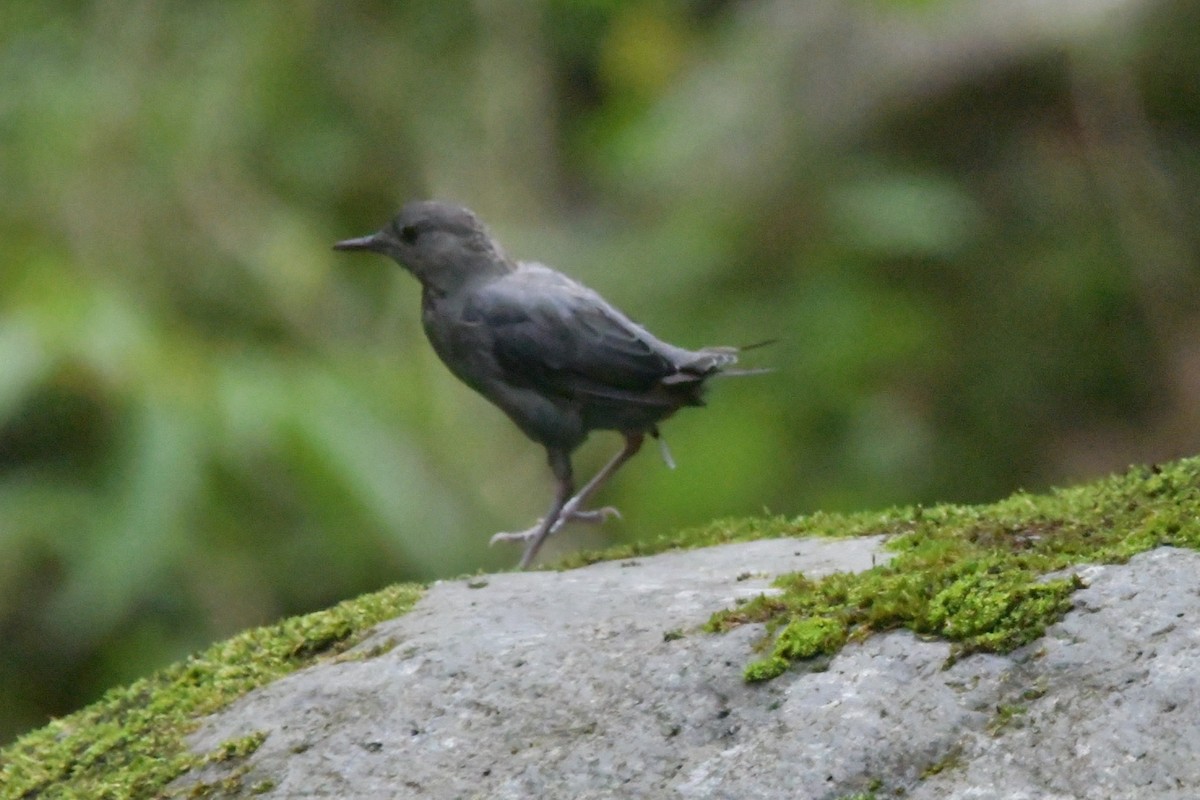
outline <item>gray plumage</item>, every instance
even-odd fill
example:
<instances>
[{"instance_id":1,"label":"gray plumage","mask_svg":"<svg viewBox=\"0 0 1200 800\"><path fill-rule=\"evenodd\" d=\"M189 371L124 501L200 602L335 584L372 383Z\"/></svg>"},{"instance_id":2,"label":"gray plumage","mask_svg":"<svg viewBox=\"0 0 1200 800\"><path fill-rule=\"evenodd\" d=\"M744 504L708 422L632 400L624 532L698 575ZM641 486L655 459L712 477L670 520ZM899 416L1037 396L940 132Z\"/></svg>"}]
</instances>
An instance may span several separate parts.
<instances>
[{"instance_id":1,"label":"gray plumage","mask_svg":"<svg viewBox=\"0 0 1200 800\"><path fill-rule=\"evenodd\" d=\"M640 448L646 434L658 437L658 424L684 406L701 406L704 381L737 362L737 348L715 347L691 351L662 342L583 285L543 265L511 261L475 215L465 208L432 200L407 203L391 223L375 234L337 243L334 249L371 251L388 256L412 273L422 284L422 321L427 337L440 358L456 376L504 411L528 437L545 446L558 484L555 500L547 516L526 532L497 534L492 541L527 541L520 567L529 566L544 540L571 520L597 522L617 513L612 507L586 512L582 506L618 468ZM625 435L625 448L575 496L570 456L592 430L613 430Z\"/></svg>"}]
</instances>

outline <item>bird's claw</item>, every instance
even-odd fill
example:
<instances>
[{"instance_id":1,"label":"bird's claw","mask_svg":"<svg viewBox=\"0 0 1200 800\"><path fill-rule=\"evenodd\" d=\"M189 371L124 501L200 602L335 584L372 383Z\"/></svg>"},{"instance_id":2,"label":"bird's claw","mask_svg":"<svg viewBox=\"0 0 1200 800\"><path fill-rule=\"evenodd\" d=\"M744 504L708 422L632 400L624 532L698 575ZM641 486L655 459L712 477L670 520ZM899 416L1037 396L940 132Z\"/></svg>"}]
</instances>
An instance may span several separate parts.
<instances>
[{"instance_id":1,"label":"bird's claw","mask_svg":"<svg viewBox=\"0 0 1200 800\"><path fill-rule=\"evenodd\" d=\"M562 514L559 519L550 530L547 535L553 535L567 522L581 522L589 524L601 524L611 517L621 519L622 515L616 507L606 506L598 509L573 511ZM489 547L501 542L526 542L534 538L539 532L545 518L538 520L532 527L524 531L512 532L502 532L494 534L489 541Z\"/></svg>"}]
</instances>

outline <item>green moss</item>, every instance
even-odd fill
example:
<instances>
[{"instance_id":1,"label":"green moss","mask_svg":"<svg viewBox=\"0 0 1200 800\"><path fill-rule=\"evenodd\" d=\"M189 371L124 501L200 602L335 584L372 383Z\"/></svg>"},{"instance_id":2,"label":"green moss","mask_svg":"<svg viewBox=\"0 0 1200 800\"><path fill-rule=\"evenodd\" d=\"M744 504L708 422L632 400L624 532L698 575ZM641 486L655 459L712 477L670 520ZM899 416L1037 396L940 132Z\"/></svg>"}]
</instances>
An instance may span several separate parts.
<instances>
[{"instance_id":1,"label":"green moss","mask_svg":"<svg viewBox=\"0 0 1200 800\"><path fill-rule=\"evenodd\" d=\"M989 733L995 736L999 734L1026 713L1026 709L1024 706L1015 704L997 706L995 716L989 724L987 729Z\"/></svg>"},{"instance_id":2,"label":"green moss","mask_svg":"<svg viewBox=\"0 0 1200 800\"><path fill-rule=\"evenodd\" d=\"M774 582L780 593L755 599L714 615L705 628L719 632L750 621L767 623L769 656L749 664L744 675L747 681L765 680L781 674L795 661L829 653L848 640L858 640L874 632L903 628L953 641L951 660L978 651L1005 652L1036 639L1071 607L1071 594L1082 584L1072 575L1051 575L1085 563L1115 563L1160 544L1200 549L1200 459L1191 458L1162 467L1142 467L1087 485L1036 496L1020 493L992 505L894 509L878 514L841 517L822 515L787 522L773 521L777 535L893 535L888 546L896 555L891 561L858 574L835 574L816 581L799 574L783 575ZM725 536L759 538L766 528L718 523L689 536L702 541Z\"/></svg>"},{"instance_id":3,"label":"green moss","mask_svg":"<svg viewBox=\"0 0 1200 800\"><path fill-rule=\"evenodd\" d=\"M835 619L820 617L812 617L791 621L777 639L775 646L775 654L790 659L810 658L817 655L833 653L840 649L846 638L846 631L843 625Z\"/></svg>"},{"instance_id":4,"label":"green moss","mask_svg":"<svg viewBox=\"0 0 1200 800\"><path fill-rule=\"evenodd\" d=\"M267 732L257 731L249 735L224 742L215 750L197 761L196 767L216 763L232 763L243 762L230 771L225 772L219 780L212 783L201 781L187 788L185 796L192 799L219 796L229 797L238 794L243 790L243 780L249 769L249 765L244 760L255 752L267 738Z\"/></svg>"},{"instance_id":5,"label":"green moss","mask_svg":"<svg viewBox=\"0 0 1200 800\"><path fill-rule=\"evenodd\" d=\"M844 795L836 800L876 800L877 796L876 793L883 788L883 782L878 779L872 779L869 783L868 787L865 791L856 793L851 795Z\"/></svg>"},{"instance_id":6,"label":"green moss","mask_svg":"<svg viewBox=\"0 0 1200 800\"><path fill-rule=\"evenodd\" d=\"M214 753L208 756L210 762L225 761L246 757L254 753L266 739L266 732L258 731L251 734L223 742Z\"/></svg>"},{"instance_id":7,"label":"green moss","mask_svg":"<svg viewBox=\"0 0 1200 800\"><path fill-rule=\"evenodd\" d=\"M766 680L777 676L796 660L835 653L846 641L847 632L842 622L834 618L817 616L793 619L776 639L771 657L749 664L744 671L745 680L752 682Z\"/></svg>"},{"instance_id":8,"label":"green moss","mask_svg":"<svg viewBox=\"0 0 1200 800\"><path fill-rule=\"evenodd\" d=\"M791 663L787 658L772 656L767 658L754 661L747 665L743 672L744 679L748 682L759 682L773 679L787 670Z\"/></svg>"},{"instance_id":9,"label":"green moss","mask_svg":"<svg viewBox=\"0 0 1200 800\"><path fill-rule=\"evenodd\" d=\"M942 758L926 767L920 775L923 780L939 774L956 768L960 765L962 758L962 751L960 747L952 747Z\"/></svg>"},{"instance_id":10,"label":"green moss","mask_svg":"<svg viewBox=\"0 0 1200 800\"><path fill-rule=\"evenodd\" d=\"M124 688L112 690L94 704L24 736L0 752L0 798L75 798L91 800L161 797L167 784L185 771L208 762L245 758L261 744L266 734L259 733L226 742L209 754L192 755L183 740L200 718L215 711L250 690L318 660L333 658L354 644L374 624L410 610L423 591L420 586L400 585L341 604L329 610L287 620L273 626L248 631Z\"/></svg>"},{"instance_id":11,"label":"green moss","mask_svg":"<svg viewBox=\"0 0 1200 800\"><path fill-rule=\"evenodd\" d=\"M758 598L712 616L705 628L717 632L748 622L767 622L770 639L762 648L771 654L746 666L744 676L749 681L767 680L785 672L793 661L831 652L830 647L818 647L809 655L796 644L807 620L821 619L825 630L841 630L841 641L858 641L874 632L901 628L954 641L950 661L976 651L1005 652L1035 639L1068 610L1079 583L1073 576L1050 578L1052 573L1086 563L1116 563L1155 546L1168 545L1200 549L1200 459L1192 458L1161 466L1141 467L1093 483L1036 496L1020 492L995 504L976 506L909 507L845 515L818 513L794 519L781 517L719 520L701 527L601 552L585 552L569 557L560 568L738 541L783 537L845 537L887 534L894 559L858 574L835 574L814 582L799 574L781 576L774 582L783 594Z\"/></svg>"}]
</instances>

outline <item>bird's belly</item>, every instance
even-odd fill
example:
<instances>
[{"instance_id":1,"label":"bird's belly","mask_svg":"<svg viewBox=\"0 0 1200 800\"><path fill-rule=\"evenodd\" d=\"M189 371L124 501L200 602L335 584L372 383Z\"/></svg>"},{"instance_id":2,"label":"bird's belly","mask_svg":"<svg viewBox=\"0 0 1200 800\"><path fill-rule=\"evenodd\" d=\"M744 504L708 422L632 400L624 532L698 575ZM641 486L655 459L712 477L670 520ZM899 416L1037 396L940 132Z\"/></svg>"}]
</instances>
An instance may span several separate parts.
<instances>
[{"instance_id":1,"label":"bird's belly","mask_svg":"<svg viewBox=\"0 0 1200 800\"><path fill-rule=\"evenodd\" d=\"M606 403L589 402L583 406L581 414L584 426L587 430L612 430L624 432L646 431L673 414L678 409L674 407L644 406L627 403Z\"/></svg>"},{"instance_id":2,"label":"bird's belly","mask_svg":"<svg viewBox=\"0 0 1200 800\"><path fill-rule=\"evenodd\" d=\"M579 406L551 394L545 394L531 387L516 385L509 381L491 351L489 342L481 339L479 330L469 325L450 326L430 324L427 315L425 330L432 347L446 366L456 377L502 410L530 438L546 446L573 449L585 440L587 432Z\"/></svg>"}]
</instances>

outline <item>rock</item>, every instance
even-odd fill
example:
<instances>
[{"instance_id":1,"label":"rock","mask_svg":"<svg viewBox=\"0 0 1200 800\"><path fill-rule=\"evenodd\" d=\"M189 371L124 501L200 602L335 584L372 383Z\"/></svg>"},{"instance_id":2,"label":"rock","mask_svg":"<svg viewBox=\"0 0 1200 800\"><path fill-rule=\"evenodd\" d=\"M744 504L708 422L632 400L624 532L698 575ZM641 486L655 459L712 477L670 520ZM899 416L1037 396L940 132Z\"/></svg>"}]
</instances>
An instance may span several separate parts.
<instances>
[{"instance_id":1,"label":"rock","mask_svg":"<svg viewBox=\"0 0 1200 800\"><path fill-rule=\"evenodd\" d=\"M578 798L838 798L853 796L928 798L1193 798L1200 795L1200 680L1197 676L1200 553L1165 548L1137 556L1126 565L1086 568L1074 610L1042 639L1008 656L974 655L944 669L950 646L898 631L849 645L836 656L762 684L745 684L740 674L763 630L750 624L719 635L697 630L711 613L769 589L769 576L799 570L810 576L867 568L883 556L878 539L783 540L728 545L554 573L503 574L436 585L411 613L379 626L356 650L369 654L394 641L387 653L357 661L321 664L250 693L204 723L189 742L197 752L211 751L227 740L263 731L266 740L242 765L244 786L270 787L267 797ZM188 775L184 781L219 781L233 766L225 763Z\"/></svg>"},{"instance_id":2,"label":"rock","mask_svg":"<svg viewBox=\"0 0 1200 800\"><path fill-rule=\"evenodd\" d=\"M960 798L978 800L1052 800L1058 798L1174 798L1192 800L1200 796L1200 592L1200 552L1163 547L1135 557L1126 565L1091 567L1080 574L1090 585L1074 595L1076 608L1039 641L1004 660L1006 690L998 694L995 705L1008 704L1008 722L995 731L973 729L961 738L960 766L932 778L908 794L911 799Z\"/></svg>"}]
</instances>

